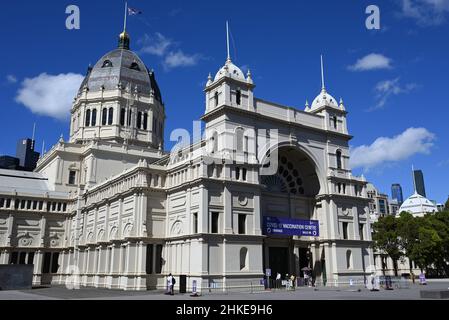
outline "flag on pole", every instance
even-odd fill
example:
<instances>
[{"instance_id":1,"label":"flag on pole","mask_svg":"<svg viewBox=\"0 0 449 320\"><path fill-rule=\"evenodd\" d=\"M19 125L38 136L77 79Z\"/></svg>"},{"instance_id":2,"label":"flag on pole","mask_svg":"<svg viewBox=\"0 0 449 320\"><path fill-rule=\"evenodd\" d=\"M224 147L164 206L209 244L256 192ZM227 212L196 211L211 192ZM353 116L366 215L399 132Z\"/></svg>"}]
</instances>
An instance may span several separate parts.
<instances>
[{"instance_id":1,"label":"flag on pole","mask_svg":"<svg viewBox=\"0 0 449 320\"><path fill-rule=\"evenodd\" d=\"M135 8L133 8L129 7L128 10L128 14L129 16L138 15L143 13L142 11Z\"/></svg>"}]
</instances>

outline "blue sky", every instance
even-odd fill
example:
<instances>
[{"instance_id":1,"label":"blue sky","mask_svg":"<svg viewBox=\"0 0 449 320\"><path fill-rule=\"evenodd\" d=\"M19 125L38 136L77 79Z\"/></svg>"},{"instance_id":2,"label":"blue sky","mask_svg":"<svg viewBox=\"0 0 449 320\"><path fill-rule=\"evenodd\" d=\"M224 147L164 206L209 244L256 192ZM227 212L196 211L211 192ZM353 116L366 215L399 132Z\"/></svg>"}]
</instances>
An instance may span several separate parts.
<instances>
[{"instance_id":1,"label":"blue sky","mask_svg":"<svg viewBox=\"0 0 449 320\"><path fill-rule=\"evenodd\" d=\"M210 71L213 75L225 62L225 21L230 20L233 43L231 50L234 62L245 69L250 67L256 86L256 97L303 109L306 98L311 102L320 90L320 54L324 54L327 86L329 92L338 99L342 97L349 112L349 129L354 138L351 142L354 154L354 173L363 174L382 191L389 194L391 183L402 183L405 198L412 193L411 165L424 171L428 197L443 203L449 194L448 98L449 78L448 42L449 20L449 0L339 1L256 1L204 1L154 1L132 0L128 5L143 10L143 15L129 17L128 30L132 38L131 46L156 73L166 106L167 117L166 142L172 129L181 128L192 130L192 120L198 119L204 111L203 87ZM37 150L41 151L43 139L47 146L54 144L61 134L68 138L69 125L63 108L74 96L73 88L86 70L89 63L93 64L104 54L115 47L123 22L123 1L30 1L18 0L3 3L0 13L1 64L0 73L0 154L14 154L16 140L32 135L33 122L37 123ZM71 4L79 5L82 25L79 31L65 29L66 7ZM374 3L380 8L381 30L369 30L365 27L366 7Z\"/></svg>"}]
</instances>

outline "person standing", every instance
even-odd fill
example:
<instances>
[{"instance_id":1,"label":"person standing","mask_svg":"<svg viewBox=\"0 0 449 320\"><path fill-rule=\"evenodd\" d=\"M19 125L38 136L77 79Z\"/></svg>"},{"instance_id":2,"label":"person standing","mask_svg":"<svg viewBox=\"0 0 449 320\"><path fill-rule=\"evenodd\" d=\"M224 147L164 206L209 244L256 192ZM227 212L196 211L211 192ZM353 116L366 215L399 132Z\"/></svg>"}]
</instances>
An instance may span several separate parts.
<instances>
[{"instance_id":1,"label":"person standing","mask_svg":"<svg viewBox=\"0 0 449 320\"><path fill-rule=\"evenodd\" d=\"M168 281L168 285L169 293L170 295L174 295L174 286L176 283L176 281L172 274L170 273L167 280Z\"/></svg>"},{"instance_id":2,"label":"person standing","mask_svg":"<svg viewBox=\"0 0 449 320\"><path fill-rule=\"evenodd\" d=\"M309 284L309 276L307 272L308 271L304 271L304 286L308 286Z\"/></svg>"},{"instance_id":3,"label":"person standing","mask_svg":"<svg viewBox=\"0 0 449 320\"><path fill-rule=\"evenodd\" d=\"M281 286L281 275L278 271L276 278L276 289L279 289Z\"/></svg>"},{"instance_id":4,"label":"person standing","mask_svg":"<svg viewBox=\"0 0 449 320\"><path fill-rule=\"evenodd\" d=\"M291 284L291 288L294 292L295 290L295 276L292 274L290 278Z\"/></svg>"}]
</instances>

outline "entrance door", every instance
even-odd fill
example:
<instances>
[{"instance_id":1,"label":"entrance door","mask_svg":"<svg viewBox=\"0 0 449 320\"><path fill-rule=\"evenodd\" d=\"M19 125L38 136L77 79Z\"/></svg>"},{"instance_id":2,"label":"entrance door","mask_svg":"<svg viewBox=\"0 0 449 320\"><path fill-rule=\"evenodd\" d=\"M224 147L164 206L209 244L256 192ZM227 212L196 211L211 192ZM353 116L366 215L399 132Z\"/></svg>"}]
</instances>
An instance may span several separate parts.
<instances>
[{"instance_id":1,"label":"entrance door","mask_svg":"<svg viewBox=\"0 0 449 320\"><path fill-rule=\"evenodd\" d=\"M269 267L272 272L272 276L274 279L279 272L284 280L286 273L289 273L289 247L269 247Z\"/></svg>"},{"instance_id":2,"label":"entrance door","mask_svg":"<svg viewBox=\"0 0 449 320\"><path fill-rule=\"evenodd\" d=\"M299 251L299 263L300 277L303 278L304 278L304 272L302 269L306 267L310 267L309 259L308 254L308 249L304 248L300 248Z\"/></svg>"}]
</instances>

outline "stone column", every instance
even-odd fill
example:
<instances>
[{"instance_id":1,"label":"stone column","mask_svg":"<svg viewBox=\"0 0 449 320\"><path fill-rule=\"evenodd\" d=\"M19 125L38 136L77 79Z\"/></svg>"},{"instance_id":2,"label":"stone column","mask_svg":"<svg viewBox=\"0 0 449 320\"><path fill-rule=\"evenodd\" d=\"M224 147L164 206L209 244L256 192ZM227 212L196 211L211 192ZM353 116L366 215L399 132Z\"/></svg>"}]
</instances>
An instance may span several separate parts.
<instances>
[{"instance_id":1,"label":"stone column","mask_svg":"<svg viewBox=\"0 0 449 320\"><path fill-rule=\"evenodd\" d=\"M224 221L224 228L223 233L228 234L233 234L233 220L232 199L232 195L230 191L227 186L225 186L223 191L224 197L223 195L224 209L224 219L221 220Z\"/></svg>"},{"instance_id":2,"label":"stone column","mask_svg":"<svg viewBox=\"0 0 449 320\"><path fill-rule=\"evenodd\" d=\"M209 202L208 189L203 186L200 189L200 200L198 216L198 232L201 233L208 233L209 231L209 211L208 204Z\"/></svg>"},{"instance_id":3,"label":"stone column","mask_svg":"<svg viewBox=\"0 0 449 320\"><path fill-rule=\"evenodd\" d=\"M141 240L137 245L137 254L136 277L134 285L134 289L137 290L142 291L147 289L146 282L146 256L147 252L145 244Z\"/></svg>"},{"instance_id":4,"label":"stone column","mask_svg":"<svg viewBox=\"0 0 449 320\"><path fill-rule=\"evenodd\" d=\"M329 286L333 286L335 284L336 276L333 271L336 269L335 263L336 265L336 257L334 256L333 247L334 244L330 243L324 243L323 246L324 246L325 254L326 274L327 282Z\"/></svg>"},{"instance_id":5,"label":"stone column","mask_svg":"<svg viewBox=\"0 0 449 320\"><path fill-rule=\"evenodd\" d=\"M359 216L357 208L357 206L353 206L352 210L353 216L353 224L354 239L357 240L361 240L360 236L359 227Z\"/></svg>"},{"instance_id":6,"label":"stone column","mask_svg":"<svg viewBox=\"0 0 449 320\"><path fill-rule=\"evenodd\" d=\"M254 220L254 235L262 235L261 225L262 223L262 215L260 201L261 203L260 196L260 190L258 189L254 194Z\"/></svg>"},{"instance_id":7,"label":"stone column","mask_svg":"<svg viewBox=\"0 0 449 320\"><path fill-rule=\"evenodd\" d=\"M327 210L328 234L328 238L331 239L335 239L339 238L338 229L338 219L337 206L334 201L334 200L331 199L328 204ZM324 202L325 205L328 202Z\"/></svg>"},{"instance_id":8,"label":"stone column","mask_svg":"<svg viewBox=\"0 0 449 320\"><path fill-rule=\"evenodd\" d=\"M7 265L5 264L9 264L9 251L7 249L3 249L0 255L0 265L2 264Z\"/></svg>"},{"instance_id":9,"label":"stone column","mask_svg":"<svg viewBox=\"0 0 449 320\"><path fill-rule=\"evenodd\" d=\"M42 266L43 258L44 253L40 249L36 251L34 259L33 281L33 285L41 285L42 270Z\"/></svg>"}]
</instances>

